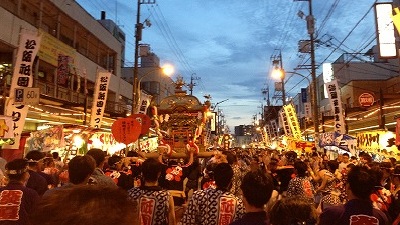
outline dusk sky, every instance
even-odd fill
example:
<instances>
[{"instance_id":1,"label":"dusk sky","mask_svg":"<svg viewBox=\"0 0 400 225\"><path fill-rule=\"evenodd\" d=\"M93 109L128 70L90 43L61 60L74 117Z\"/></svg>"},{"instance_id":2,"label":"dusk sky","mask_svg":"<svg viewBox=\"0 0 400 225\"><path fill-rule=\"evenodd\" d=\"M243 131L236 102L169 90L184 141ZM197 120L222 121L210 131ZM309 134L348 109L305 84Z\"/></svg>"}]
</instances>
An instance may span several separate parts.
<instances>
[{"instance_id":1,"label":"dusk sky","mask_svg":"<svg viewBox=\"0 0 400 225\"><path fill-rule=\"evenodd\" d=\"M213 104L229 99L217 106L223 113L232 133L234 125L251 125L255 114L260 119L261 105L267 105L261 90L269 86L272 105L281 105L281 101L271 98L274 94L274 80L271 76L272 64L272 57L282 54L283 67L287 71L292 71L301 64L310 65L309 54L298 53L298 41L309 39L305 18L301 19L298 15L299 10L308 15L308 1L278 0L157 0L155 4L142 4L141 9L141 23L148 19L153 25L144 29L142 43L150 45L152 52L159 56L161 62L174 64L176 72L173 78L180 74L188 84L192 75L197 78L193 93L200 101L205 102L204 95L211 95ZM351 1L347 0L314 0L312 6L316 23L315 27L317 43L315 52L317 65L327 62L334 62L342 53L366 52L376 43L374 12L373 5L376 1L372 0ZM108 19L114 20L125 31L127 38L126 60L131 67L134 61L134 36L137 11L137 0L75 0L96 19L100 18L101 11L106 11ZM293 97L309 84L299 76L294 75L288 79L285 85L288 97ZM297 72L309 77L309 70L298 70ZM317 76L322 72L322 65L317 68Z\"/></svg>"}]
</instances>

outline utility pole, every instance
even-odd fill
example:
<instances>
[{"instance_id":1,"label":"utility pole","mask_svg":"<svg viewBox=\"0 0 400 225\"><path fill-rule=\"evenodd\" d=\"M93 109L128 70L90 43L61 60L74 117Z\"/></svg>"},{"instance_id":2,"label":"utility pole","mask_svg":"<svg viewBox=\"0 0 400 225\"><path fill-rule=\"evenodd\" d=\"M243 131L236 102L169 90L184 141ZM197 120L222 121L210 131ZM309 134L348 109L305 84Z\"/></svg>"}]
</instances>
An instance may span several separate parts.
<instances>
[{"instance_id":1,"label":"utility pole","mask_svg":"<svg viewBox=\"0 0 400 225\"><path fill-rule=\"evenodd\" d=\"M281 50L279 50L279 55L275 56L272 56L272 61L275 68L275 69L279 69L279 70L283 71L283 67L282 58ZM282 98L282 102L283 106L286 105L286 101L285 84L285 74L282 74L281 78Z\"/></svg>"},{"instance_id":2,"label":"utility pole","mask_svg":"<svg viewBox=\"0 0 400 225\"><path fill-rule=\"evenodd\" d=\"M137 11L136 22L135 29L136 27L135 34L135 48L133 78L133 83L132 104L132 111L131 113L133 114L135 109L137 105L137 98L136 94L138 89L138 71L139 51L139 43L142 39L142 31L144 26L142 22L141 24L140 18L140 14L141 4L155 4L156 0L138 0L137 5Z\"/></svg>"},{"instance_id":3,"label":"utility pole","mask_svg":"<svg viewBox=\"0 0 400 225\"><path fill-rule=\"evenodd\" d=\"M269 88L267 85L267 88L263 88L262 91L263 96L264 94L264 100L266 100L267 104L267 106L270 106L269 92Z\"/></svg>"},{"instance_id":4,"label":"utility pole","mask_svg":"<svg viewBox=\"0 0 400 225\"><path fill-rule=\"evenodd\" d=\"M189 85L188 85L190 93L190 95L193 95L193 89L195 85L196 87L196 83L194 81L202 79L199 77L193 76L197 74L193 73L191 76L191 80Z\"/></svg>"},{"instance_id":5,"label":"utility pole","mask_svg":"<svg viewBox=\"0 0 400 225\"><path fill-rule=\"evenodd\" d=\"M318 102L317 95L318 97L317 88L316 70L315 55L315 46L314 42L315 22L312 11L312 0L293 0L296 1L308 1L309 5L309 14L306 18L307 24L307 29L310 39L310 46L311 68L311 89L312 97L311 101L312 107L313 120L314 128L314 140L317 141L319 137L319 123Z\"/></svg>"}]
</instances>

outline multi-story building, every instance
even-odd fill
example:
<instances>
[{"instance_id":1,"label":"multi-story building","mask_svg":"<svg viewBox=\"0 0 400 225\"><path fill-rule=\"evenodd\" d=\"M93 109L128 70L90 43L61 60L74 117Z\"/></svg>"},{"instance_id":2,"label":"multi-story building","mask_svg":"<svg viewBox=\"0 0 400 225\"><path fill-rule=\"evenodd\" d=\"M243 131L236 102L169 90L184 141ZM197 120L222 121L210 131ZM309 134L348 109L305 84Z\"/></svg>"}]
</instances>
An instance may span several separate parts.
<instances>
[{"instance_id":1,"label":"multi-story building","mask_svg":"<svg viewBox=\"0 0 400 225\"><path fill-rule=\"evenodd\" d=\"M24 127L24 131L36 131L37 127L45 123L64 123L85 125L89 123L96 77L99 71L107 71L111 73L104 115L101 128L110 128L117 117L125 117L131 110L133 91L132 83L123 78L122 73L125 62L125 33L111 20L106 19L105 12L101 12L101 19L97 20L75 1L43 0L1 0L0 5L0 23L2 28L0 32L0 81L1 109L0 114L3 114L6 97L9 96L14 59L19 45L19 34L22 29L40 33L42 37L38 55L33 73L34 80L33 87L40 88L40 105L30 106ZM148 93L156 96L158 103L161 98L173 93L172 79L160 78L156 75L146 77L141 85ZM150 67L143 68L139 67L139 79L148 72ZM63 71L58 70L61 59L67 65ZM160 64L152 64L152 68L156 69Z\"/></svg>"}]
</instances>

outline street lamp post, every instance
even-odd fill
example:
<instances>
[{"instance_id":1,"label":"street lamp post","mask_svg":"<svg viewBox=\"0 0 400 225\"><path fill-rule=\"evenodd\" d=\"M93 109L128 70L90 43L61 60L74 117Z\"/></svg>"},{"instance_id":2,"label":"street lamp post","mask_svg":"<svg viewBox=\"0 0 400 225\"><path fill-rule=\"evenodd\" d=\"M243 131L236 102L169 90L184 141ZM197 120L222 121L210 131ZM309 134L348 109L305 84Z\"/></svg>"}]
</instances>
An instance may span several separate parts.
<instances>
[{"instance_id":1,"label":"street lamp post","mask_svg":"<svg viewBox=\"0 0 400 225\"><path fill-rule=\"evenodd\" d=\"M295 72L286 71L282 69L278 69L273 71L273 76L275 77L279 77L284 81L282 81L284 85L284 82L285 74L293 74L298 75L306 79L307 79L308 82L310 87L311 107L313 112L312 114L312 118L314 126L315 133L314 135L316 140L318 139L317 135L319 135L319 130L318 125L319 127L318 118L318 114L314 112L317 111L318 113L318 105L316 96L317 96L316 90L314 86L315 84L307 77L302 74Z\"/></svg>"},{"instance_id":2,"label":"street lamp post","mask_svg":"<svg viewBox=\"0 0 400 225\"><path fill-rule=\"evenodd\" d=\"M155 4L155 0L138 0L137 3L137 11L136 22L135 29L136 27L135 34L135 46L134 59L133 80L132 104L132 114L137 104L137 95L136 95L138 92L136 88L138 85L138 75L139 71L138 71L139 51L139 43L142 39L143 22L142 24L140 21L140 14L141 4Z\"/></svg>"},{"instance_id":3,"label":"street lamp post","mask_svg":"<svg viewBox=\"0 0 400 225\"><path fill-rule=\"evenodd\" d=\"M155 72L161 70L165 75L170 76L173 72L174 70L172 66L167 65L167 66L157 68L149 71L142 76L140 78L137 83L137 86L134 86L133 91L133 97L137 99L135 99L131 100L133 101L132 110L131 114L132 114L136 113L138 105L138 98L140 95L141 87L141 83L142 79Z\"/></svg>"}]
</instances>

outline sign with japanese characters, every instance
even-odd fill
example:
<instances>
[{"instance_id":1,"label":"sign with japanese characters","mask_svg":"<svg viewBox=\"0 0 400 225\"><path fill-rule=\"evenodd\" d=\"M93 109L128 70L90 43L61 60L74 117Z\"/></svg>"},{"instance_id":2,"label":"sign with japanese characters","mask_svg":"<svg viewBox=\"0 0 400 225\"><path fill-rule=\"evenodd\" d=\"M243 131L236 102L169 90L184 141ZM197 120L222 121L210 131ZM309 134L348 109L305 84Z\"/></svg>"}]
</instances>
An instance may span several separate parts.
<instances>
[{"instance_id":1,"label":"sign with japanese characters","mask_svg":"<svg viewBox=\"0 0 400 225\"><path fill-rule=\"evenodd\" d=\"M328 91L328 95L330 103L331 109L334 115L334 131L335 131L341 134L345 134L346 130L345 129L345 122L341 98L340 91L337 80L332 80L331 82L325 83L327 91Z\"/></svg>"},{"instance_id":2,"label":"sign with japanese characters","mask_svg":"<svg viewBox=\"0 0 400 225\"><path fill-rule=\"evenodd\" d=\"M295 109L292 104L287 105L283 106L284 112L286 115L286 116L293 138L297 140L301 140L301 136L302 137L300 128L297 116Z\"/></svg>"},{"instance_id":3,"label":"sign with japanese characters","mask_svg":"<svg viewBox=\"0 0 400 225\"><path fill-rule=\"evenodd\" d=\"M280 117L280 121L284 130L286 136L292 136L291 130L290 128L288 119L285 112L283 111L282 111L279 113Z\"/></svg>"},{"instance_id":4,"label":"sign with japanese characters","mask_svg":"<svg viewBox=\"0 0 400 225\"><path fill-rule=\"evenodd\" d=\"M149 107L151 102L152 96L147 94L141 90L140 91L139 104L138 108L135 113L144 114L148 113L147 112L148 107Z\"/></svg>"},{"instance_id":5,"label":"sign with japanese characters","mask_svg":"<svg viewBox=\"0 0 400 225\"><path fill-rule=\"evenodd\" d=\"M16 58L10 90L10 99L14 101L15 97L15 89L20 87L23 88L28 87L32 87L33 83L33 78L32 74L33 70L33 63L38 51L40 44L41 37L36 32L22 31L20 35L19 46L17 51ZM13 101L7 103L5 115L12 117L13 123L12 129L15 138L15 142L11 145L3 146L4 148L13 149L19 149L19 143L25 122L26 117L28 112L28 105L18 105L12 104Z\"/></svg>"},{"instance_id":6,"label":"sign with japanese characters","mask_svg":"<svg viewBox=\"0 0 400 225\"><path fill-rule=\"evenodd\" d=\"M91 124L90 122L91 127L100 128L104 112L107 99L108 88L111 74L110 72L99 72L97 77L94 95L93 97L93 101L91 115Z\"/></svg>"}]
</instances>

